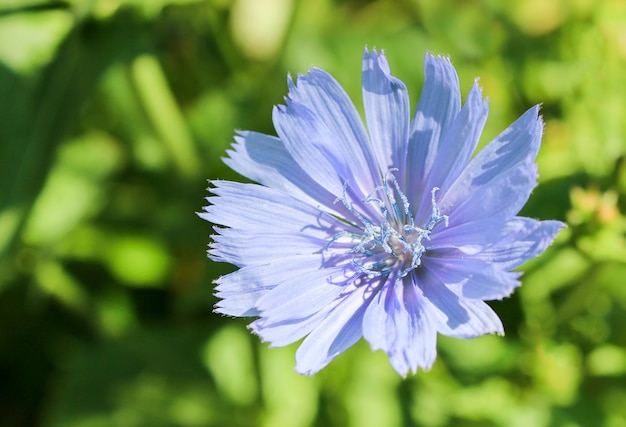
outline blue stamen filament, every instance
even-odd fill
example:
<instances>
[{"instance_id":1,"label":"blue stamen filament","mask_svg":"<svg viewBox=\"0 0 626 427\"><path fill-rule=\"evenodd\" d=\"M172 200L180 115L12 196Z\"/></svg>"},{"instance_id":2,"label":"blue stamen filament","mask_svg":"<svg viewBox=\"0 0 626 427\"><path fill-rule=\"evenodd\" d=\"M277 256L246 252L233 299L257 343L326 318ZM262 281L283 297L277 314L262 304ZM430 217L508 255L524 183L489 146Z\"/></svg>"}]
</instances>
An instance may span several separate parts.
<instances>
[{"instance_id":1,"label":"blue stamen filament","mask_svg":"<svg viewBox=\"0 0 626 427\"><path fill-rule=\"evenodd\" d=\"M344 231L335 234L327 246L327 251L335 242L350 243L355 245L347 252L353 255L350 260L350 264L355 270L354 279L363 275L369 278L391 275L396 270L394 285L398 285L407 275L421 265L421 259L426 251L423 240L429 240L433 228L439 223L443 221L448 225L448 216L442 214L436 202L436 193L439 189L435 187L431 190L432 215L423 229L415 225L408 199L401 190L395 177L391 173L391 169L383 185L373 190L362 202L373 203L379 207L381 214L380 222L376 223L357 211L347 198L346 193L347 184L344 184L343 196L337 199L357 218L360 223L361 234Z\"/></svg>"}]
</instances>

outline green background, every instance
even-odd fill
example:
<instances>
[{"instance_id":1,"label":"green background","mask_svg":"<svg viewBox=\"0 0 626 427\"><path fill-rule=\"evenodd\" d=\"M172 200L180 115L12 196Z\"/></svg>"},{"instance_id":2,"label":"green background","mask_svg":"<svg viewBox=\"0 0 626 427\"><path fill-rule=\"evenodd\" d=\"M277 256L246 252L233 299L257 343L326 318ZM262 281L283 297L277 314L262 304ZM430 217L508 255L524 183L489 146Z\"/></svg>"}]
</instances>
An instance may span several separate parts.
<instances>
[{"instance_id":1,"label":"green background","mask_svg":"<svg viewBox=\"0 0 626 427\"><path fill-rule=\"evenodd\" d=\"M5 0L0 3L0 425L61 427L140 426L373 426L626 426L626 13L626 2L619 0L416 1L298 0L85 0L36 2ZM360 109L361 56L364 46L384 48L394 74L408 84L414 109L422 86L424 52L449 54L459 73L463 95L478 75L492 110L481 143L489 141L529 107L540 102L546 127L539 159L540 183L522 214L541 219L561 219L569 224L543 256L524 265L523 285L511 298L491 303L505 323L506 337L487 336L468 341L440 338L438 359L431 371L400 379L383 355L361 341L314 377L300 377L293 371L295 346L270 350L245 328L250 319L229 319L213 313L212 280L234 268L205 259L211 226L194 215L203 207L208 178L240 179L221 163L236 128L272 133L271 110L286 93L286 75L303 73L313 65L327 70L342 83Z\"/></svg>"}]
</instances>

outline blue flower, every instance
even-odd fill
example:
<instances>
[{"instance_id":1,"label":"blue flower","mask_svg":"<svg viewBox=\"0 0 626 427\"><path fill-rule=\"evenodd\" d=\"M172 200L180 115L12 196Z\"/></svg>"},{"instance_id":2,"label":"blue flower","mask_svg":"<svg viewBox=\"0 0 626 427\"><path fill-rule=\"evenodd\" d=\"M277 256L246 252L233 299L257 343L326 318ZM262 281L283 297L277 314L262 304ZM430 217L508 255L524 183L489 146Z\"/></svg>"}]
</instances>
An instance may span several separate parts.
<instances>
[{"instance_id":1,"label":"blue flower","mask_svg":"<svg viewBox=\"0 0 626 427\"><path fill-rule=\"evenodd\" d=\"M366 129L353 103L335 79L319 68L288 82L289 94L284 105L273 108L273 121L278 137L252 132L239 132L225 162L234 170L259 184L215 180L202 217L218 226L208 253L211 259L236 265L240 269L216 280L217 312L232 316L258 316L249 328L272 346L284 346L304 338L296 353L296 372L314 374L363 337L374 350L384 350L399 375L430 368L436 357L436 333L466 339L489 333L503 334L503 323L485 301L508 297L518 285L521 273L510 271L544 251L564 224L557 221L541 221L517 216L536 184L537 172L535 161L544 127L535 105L473 157L489 108L476 81L462 107L457 74L448 58L425 55L425 81L415 115L411 121L406 85L391 75L383 52L364 50L362 81Z\"/></svg>"}]
</instances>

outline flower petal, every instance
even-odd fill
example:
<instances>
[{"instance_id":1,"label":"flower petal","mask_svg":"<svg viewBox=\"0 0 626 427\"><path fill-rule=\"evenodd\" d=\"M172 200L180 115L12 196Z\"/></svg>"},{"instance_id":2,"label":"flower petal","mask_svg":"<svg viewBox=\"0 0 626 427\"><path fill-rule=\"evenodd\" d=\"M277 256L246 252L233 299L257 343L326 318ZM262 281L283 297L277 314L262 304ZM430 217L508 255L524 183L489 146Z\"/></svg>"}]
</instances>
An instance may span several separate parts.
<instances>
[{"instance_id":1,"label":"flower petal","mask_svg":"<svg viewBox=\"0 0 626 427\"><path fill-rule=\"evenodd\" d=\"M497 253L502 253L507 262L515 261L516 256L522 257L520 263L538 255L547 247L564 224L558 221L547 221L541 222L530 218L518 217L508 219L498 218L488 218L445 227L441 226L436 228L427 244L428 251L447 248L456 248L466 255L473 255L485 253L480 257L490 262L499 262ZM495 246L494 251L484 252ZM510 266L500 267L506 269L515 268Z\"/></svg>"},{"instance_id":2,"label":"flower petal","mask_svg":"<svg viewBox=\"0 0 626 427\"><path fill-rule=\"evenodd\" d=\"M291 319L273 323L262 317L251 323L249 327L254 333L260 337L263 342L269 342L271 347L282 347L293 343L301 339L308 334L320 324L331 309L331 307L328 307L306 318L298 319Z\"/></svg>"},{"instance_id":3,"label":"flower petal","mask_svg":"<svg viewBox=\"0 0 626 427\"><path fill-rule=\"evenodd\" d=\"M414 283L412 277L405 279L404 296L404 304L409 315L410 324L407 345L402 355L406 361L410 370L414 373L417 373L418 366L425 370L430 369L436 358L437 327L433 320L433 314L419 287ZM390 357L392 364L394 364L394 357ZM405 285L410 279L410 286ZM396 368L399 373L401 372Z\"/></svg>"},{"instance_id":4,"label":"flower petal","mask_svg":"<svg viewBox=\"0 0 626 427\"><path fill-rule=\"evenodd\" d=\"M343 205L335 203L336 196L332 195L328 190L316 182L306 173L302 169L291 156L280 139L265 134L247 131L237 133L232 149L228 151L229 158L223 159L225 163L234 170L244 176L263 185L288 194L297 199L314 206L321 204L329 211L343 215L347 213Z\"/></svg>"},{"instance_id":5,"label":"flower petal","mask_svg":"<svg viewBox=\"0 0 626 427\"><path fill-rule=\"evenodd\" d=\"M552 220L546 221L538 221L526 218L516 218L524 225L514 232L510 233L507 238L502 240L496 244L475 255L475 257L494 264L503 269L510 269L518 267L526 261L540 255L553 241L559 231L566 225L561 222Z\"/></svg>"},{"instance_id":6,"label":"flower petal","mask_svg":"<svg viewBox=\"0 0 626 427\"><path fill-rule=\"evenodd\" d=\"M306 375L314 374L331 362L338 355L353 345L362 337L363 329L362 325L363 315L367 306L366 286L362 286L348 295L333 308L307 337L301 344L296 353L296 371L301 374Z\"/></svg>"},{"instance_id":7,"label":"flower petal","mask_svg":"<svg viewBox=\"0 0 626 427\"><path fill-rule=\"evenodd\" d=\"M504 334L503 326L499 318L487 304L480 300L470 299L462 297L453 292L438 276L439 271L427 267L427 265L423 265L423 269L417 274L417 281L425 297L431 305L433 314L432 319L436 322L439 332L445 335L460 338L471 338L490 333Z\"/></svg>"},{"instance_id":8,"label":"flower petal","mask_svg":"<svg viewBox=\"0 0 626 427\"><path fill-rule=\"evenodd\" d=\"M222 314L239 317L252 316L258 316L258 311L255 307L256 301L263 295L269 291L272 287L265 286L264 284L255 280L254 270L258 267L251 268L245 267L240 269L233 273L219 278L215 281L218 285L215 289L215 296L220 299L215 306L215 311ZM254 280L245 280L250 277Z\"/></svg>"},{"instance_id":9,"label":"flower petal","mask_svg":"<svg viewBox=\"0 0 626 427\"><path fill-rule=\"evenodd\" d=\"M296 84L289 79L290 92L285 105L274 109L273 120L277 132L289 152L298 164L317 182L336 196L342 195L345 182L361 188L360 199L381 183L367 134L363 124L353 103L343 89L332 76L320 69L314 69L307 74L299 76Z\"/></svg>"},{"instance_id":10,"label":"flower petal","mask_svg":"<svg viewBox=\"0 0 626 427\"><path fill-rule=\"evenodd\" d=\"M221 299L216 305L216 312L228 315L241 317L248 316L255 316L259 314L256 306L258 299L284 281L292 280L311 270L311 266L320 265L321 255L317 254L310 255L290 256L272 259L270 263L263 265L255 265L245 266L234 272L221 277L216 280L215 296Z\"/></svg>"},{"instance_id":11,"label":"flower petal","mask_svg":"<svg viewBox=\"0 0 626 427\"><path fill-rule=\"evenodd\" d=\"M522 226L516 217L511 220L499 218L489 218L446 227L442 225L435 229L427 243L427 247L429 251L441 249L459 249L463 254L472 255L478 253L495 244L517 230Z\"/></svg>"},{"instance_id":12,"label":"flower petal","mask_svg":"<svg viewBox=\"0 0 626 427\"><path fill-rule=\"evenodd\" d=\"M210 204L204 208L205 212L197 214L202 218L216 224L241 230L261 233L270 232L305 232L310 235L325 238L337 227L346 228L344 223L308 204L279 191L259 185L217 180L211 183L215 186L209 190L216 196L207 198Z\"/></svg>"},{"instance_id":13,"label":"flower petal","mask_svg":"<svg viewBox=\"0 0 626 427\"><path fill-rule=\"evenodd\" d=\"M215 294L220 300L215 304L214 311L217 313L235 317L241 317L258 316L259 312L254 306L258 299L268 291L266 289L256 288L253 287L247 290L243 290L239 293L229 296L225 296L218 292Z\"/></svg>"},{"instance_id":14,"label":"flower petal","mask_svg":"<svg viewBox=\"0 0 626 427\"><path fill-rule=\"evenodd\" d=\"M467 165L478 143L488 115L488 106L487 99L483 99L481 90L476 80L470 91L467 99L461 111L443 132L433 166L430 173L428 188L438 187L443 191L456 179Z\"/></svg>"},{"instance_id":15,"label":"flower petal","mask_svg":"<svg viewBox=\"0 0 626 427\"><path fill-rule=\"evenodd\" d=\"M209 247L209 255L214 261L227 262L241 267L251 265L266 265L276 259L298 255L317 255L320 263L308 266L313 269L322 267L322 253L329 241L325 239L321 239L302 233L263 233L259 231L250 232L228 228L216 229L220 234L211 236L214 242Z\"/></svg>"},{"instance_id":16,"label":"flower petal","mask_svg":"<svg viewBox=\"0 0 626 427\"><path fill-rule=\"evenodd\" d=\"M445 193L448 187L456 180L466 167L477 145L488 115L488 107L487 100L483 100L481 90L476 81L475 82L461 111L443 132L438 147L434 162L426 183L424 190L430 192L434 187L439 188L441 193ZM428 222L432 211L432 203L422 202L416 215L416 222L419 224ZM430 198L421 196L424 201L429 201Z\"/></svg>"},{"instance_id":17,"label":"flower petal","mask_svg":"<svg viewBox=\"0 0 626 427\"><path fill-rule=\"evenodd\" d=\"M448 128L461 109L461 99L459 81L456 71L447 57L436 57L427 53L424 59L424 73L425 79L417 109L411 127L406 166L407 190L407 195L414 200L430 190L425 188L427 178L433 165L443 130Z\"/></svg>"},{"instance_id":18,"label":"flower petal","mask_svg":"<svg viewBox=\"0 0 626 427\"><path fill-rule=\"evenodd\" d=\"M279 322L283 320L301 319L306 318L316 313L332 303L336 299L346 290L346 285L350 278L342 267L313 269L289 280L284 281L257 301L257 307L263 317L270 323Z\"/></svg>"},{"instance_id":19,"label":"flower petal","mask_svg":"<svg viewBox=\"0 0 626 427\"><path fill-rule=\"evenodd\" d=\"M381 283L373 286L381 289L376 290L365 312L363 320L363 336L370 344L373 350L383 350L388 354L398 341L399 329L406 325L406 319L399 319L404 312L401 313L402 305L398 299L394 290L394 280L390 278L386 280L378 278Z\"/></svg>"},{"instance_id":20,"label":"flower petal","mask_svg":"<svg viewBox=\"0 0 626 427\"><path fill-rule=\"evenodd\" d=\"M388 280L384 287L372 299L365 313L363 321L363 336L370 344L373 350L382 350L388 354L391 364L400 375L405 376L409 371L417 372L418 368L429 369L432 365L436 357L436 328L430 323L428 314L425 309L425 305L417 287L407 281L403 286L394 286L394 280Z\"/></svg>"},{"instance_id":21,"label":"flower petal","mask_svg":"<svg viewBox=\"0 0 626 427\"><path fill-rule=\"evenodd\" d=\"M375 49L370 53L366 48L364 52L362 75L363 97L366 121L372 146L377 159L379 171L382 175L392 168L399 168L398 176L404 176L404 171L407 147L410 118L408 92L403 82L391 76L388 64L383 52L379 55Z\"/></svg>"},{"instance_id":22,"label":"flower petal","mask_svg":"<svg viewBox=\"0 0 626 427\"><path fill-rule=\"evenodd\" d=\"M439 204L440 209L449 216L450 225L498 216L509 217L517 214L528 198L536 183L536 168L534 161L539 148L543 128L543 124L538 115L538 105L529 110L478 153L461 175L441 197Z\"/></svg>"},{"instance_id":23,"label":"flower petal","mask_svg":"<svg viewBox=\"0 0 626 427\"><path fill-rule=\"evenodd\" d=\"M465 257L457 251L458 257L424 257L423 264L427 265L430 270L435 271L439 279L448 286L459 290L459 294L464 298L487 300L501 299L510 295L516 287L520 285L518 279L521 273L504 271L483 260Z\"/></svg>"}]
</instances>

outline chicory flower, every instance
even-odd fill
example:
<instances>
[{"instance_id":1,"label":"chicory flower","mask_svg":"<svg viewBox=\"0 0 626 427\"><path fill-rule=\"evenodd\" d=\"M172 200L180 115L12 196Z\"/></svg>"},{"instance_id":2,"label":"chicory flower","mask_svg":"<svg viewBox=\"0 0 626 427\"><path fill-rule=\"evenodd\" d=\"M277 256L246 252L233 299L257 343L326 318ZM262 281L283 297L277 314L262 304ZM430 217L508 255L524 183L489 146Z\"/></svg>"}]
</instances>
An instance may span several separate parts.
<instances>
[{"instance_id":1,"label":"chicory flower","mask_svg":"<svg viewBox=\"0 0 626 427\"><path fill-rule=\"evenodd\" d=\"M537 182L535 161L544 128L535 105L473 157L488 114L488 106L476 81L462 106L457 74L448 58L425 55L425 81L417 109L411 121L407 86L392 76L383 52L364 50L362 85L366 128L353 103L335 79L319 68L288 82L289 92L284 104L274 108L273 121L278 137L248 131L239 132L225 162L234 170L259 184L213 180L208 205L200 216L217 226L208 254L211 259L236 265L240 269L217 280L217 312L231 316L257 316L249 328L272 346L284 346L305 338L296 352L296 372L314 374L363 337L374 350L384 350L399 375L429 368L435 362L437 333L465 339L491 333L503 334L503 325L494 311L484 301L508 297L519 284L520 272L510 271L544 251L564 224L557 221L541 221L517 216Z\"/></svg>"}]
</instances>

